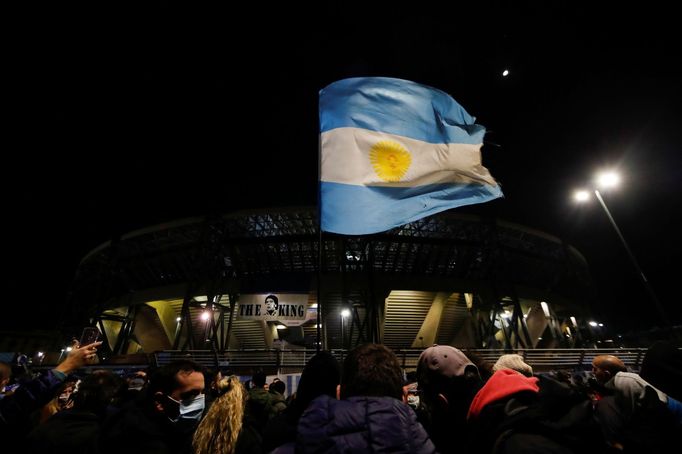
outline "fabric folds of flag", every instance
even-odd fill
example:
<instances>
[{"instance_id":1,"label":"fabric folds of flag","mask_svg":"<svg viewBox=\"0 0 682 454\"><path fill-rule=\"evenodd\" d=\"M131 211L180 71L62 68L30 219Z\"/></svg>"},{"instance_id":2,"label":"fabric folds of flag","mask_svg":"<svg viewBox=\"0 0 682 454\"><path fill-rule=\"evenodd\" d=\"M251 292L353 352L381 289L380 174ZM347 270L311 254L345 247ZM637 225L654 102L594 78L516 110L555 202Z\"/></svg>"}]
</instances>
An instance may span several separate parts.
<instances>
[{"instance_id":1,"label":"fabric folds of flag","mask_svg":"<svg viewBox=\"0 0 682 454\"><path fill-rule=\"evenodd\" d=\"M333 83L321 90L319 99L321 144L320 200L322 230L342 234L369 234L384 231L454 207L485 202L502 196L502 191L487 169L481 165L481 149L485 128L479 124L449 95L437 89L400 79L378 77L345 79Z\"/></svg>"}]
</instances>

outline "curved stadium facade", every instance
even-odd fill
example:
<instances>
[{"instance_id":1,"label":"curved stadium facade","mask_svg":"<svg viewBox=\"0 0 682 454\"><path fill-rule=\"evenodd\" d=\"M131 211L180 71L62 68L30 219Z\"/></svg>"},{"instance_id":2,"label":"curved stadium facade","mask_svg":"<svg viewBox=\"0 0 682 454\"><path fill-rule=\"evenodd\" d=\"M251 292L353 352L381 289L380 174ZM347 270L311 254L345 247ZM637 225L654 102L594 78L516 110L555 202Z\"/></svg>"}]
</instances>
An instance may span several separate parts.
<instances>
[{"instance_id":1,"label":"curved stadium facade","mask_svg":"<svg viewBox=\"0 0 682 454\"><path fill-rule=\"evenodd\" d=\"M379 234L363 236L344 236L317 232L317 213L312 207L238 212L215 218L186 219L133 232L96 248L81 261L74 284L72 296L73 321L97 323L113 354L175 350L293 349L315 348L317 341L326 349L347 348L368 341L381 342L394 349L422 348L434 343L454 345L461 348L544 348L577 346L579 323L586 314L590 283L587 264L578 250L545 233L497 220L446 212ZM280 305L273 315L265 314L265 299L274 295Z\"/></svg>"}]
</instances>

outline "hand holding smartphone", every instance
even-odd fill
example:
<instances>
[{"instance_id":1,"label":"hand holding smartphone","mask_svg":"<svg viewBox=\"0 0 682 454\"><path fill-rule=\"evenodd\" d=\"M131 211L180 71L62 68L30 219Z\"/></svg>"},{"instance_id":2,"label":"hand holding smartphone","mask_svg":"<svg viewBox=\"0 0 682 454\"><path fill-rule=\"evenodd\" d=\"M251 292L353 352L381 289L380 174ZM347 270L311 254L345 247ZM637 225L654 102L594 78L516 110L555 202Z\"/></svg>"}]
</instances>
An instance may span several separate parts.
<instances>
[{"instance_id":1,"label":"hand holding smartphone","mask_svg":"<svg viewBox=\"0 0 682 454\"><path fill-rule=\"evenodd\" d=\"M82 347L90 344L97 341L99 337L100 333L99 329L95 327L84 327L79 343L79 346Z\"/></svg>"}]
</instances>

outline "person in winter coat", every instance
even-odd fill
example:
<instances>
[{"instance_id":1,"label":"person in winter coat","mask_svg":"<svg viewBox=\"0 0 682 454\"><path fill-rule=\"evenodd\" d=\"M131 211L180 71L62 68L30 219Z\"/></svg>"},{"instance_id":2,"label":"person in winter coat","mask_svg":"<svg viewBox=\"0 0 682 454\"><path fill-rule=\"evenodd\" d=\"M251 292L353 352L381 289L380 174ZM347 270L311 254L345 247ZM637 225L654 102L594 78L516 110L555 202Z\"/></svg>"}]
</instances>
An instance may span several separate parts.
<instances>
[{"instance_id":1,"label":"person in winter coat","mask_svg":"<svg viewBox=\"0 0 682 454\"><path fill-rule=\"evenodd\" d=\"M595 404L595 415L601 426L607 440L611 446L633 452L644 452L658 449L662 450L676 442L676 437L682 427L682 404L645 380L638 374L626 371L624 366L609 370L609 364L623 364L617 357L610 355L596 356L593 362L593 371L596 379L602 387L601 399Z\"/></svg>"},{"instance_id":2,"label":"person in winter coat","mask_svg":"<svg viewBox=\"0 0 682 454\"><path fill-rule=\"evenodd\" d=\"M189 360L180 360L161 367L152 374L147 389L138 399L125 404L121 410L107 418L103 426L100 441L101 454L141 453L168 454L193 454L192 438L202 416L205 406L205 397L204 393L205 381L203 369L200 365Z\"/></svg>"},{"instance_id":3,"label":"person in winter coat","mask_svg":"<svg viewBox=\"0 0 682 454\"><path fill-rule=\"evenodd\" d=\"M276 415L277 415L284 411L287 407L286 399L284 395L286 388L286 384L282 381L276 378L269 386L268 391L272 398L272 405Z\"/></svg>"},{"instance_id":4,"label":"person in winter coat","mask_svg":"<svg viewBox=\"0 0 682 454\"><path fill-rule=\"evenodd\" d=\"M396 355L384 345L366 344L356 348L349 353L344 362L340 388L340 401L325 394L315 399L301 417L298 428L296 452L314 452L318 453L347 452L435 453L435 448L421 424L417 422L415 412L403 401L401 369Z\"/></svg>"},{"instance_id":5,"label":"person in winter coat","mask_svg":"<svg viewBox=\"0 0 682 454\"><path fill-rule=\"evenodd\" d=\"M0 439L5 440L4 452L26 452L23 446L23 440L32 427L30 419L31 413L39 409L54 398L56 394L70 373L90 363L96 356L97 349L103 342L95 342L81 347L76 341L67 356L58 366L44 374L25 382L12 394L0 399Z\"/></svg>"},{"instance_id":6,"label":"person in winter coat","mask_svg":"<svg viewBox=\"0 0 682 454\"><path fill-rule=\"evenodd\" d=\"M467 439L466 415L473 398L483 384L477 366L461 351L449 345L433 345L422 352L418 361L417 372L418 389L420 398L420 404L417 410L418 420L422 423L439 452L443 453L460 452L462 448L462 440Z\"/></svg>"},{"instance_id":7,"label":"person in winter coat","mask_svg":"<svg viewBox=\"0 0 682 454\"><path fill-rule=\"evenodd\" d=\"M303 369L295 397L283 412L268 421L263 437L263 446L266 452L273 452L277 454L293 453L298 431L298 424L302 415L312 401L323 394L336 399L340 378L340 365L332 353L328 351L320 351L311 358Z\"/></svg>"},{"instance_id":8,"label":"person in winter coat","mask_svg":"<svg viewBox=\"0 0 682 454\"><path fill-rule=\"evenodd\" d=\"M527 377L512 369L499 369L478 392L471 403L467 418L469 428L471 453L497 453L501 454L532 453L538 452L564 454L591 452L606 452L607 446L599 429L593 419L591 403L587 396L572 389L567 385L547 377Z\"/></svg>"},{"instance_id":9,"label":"person in winter coat","mask_svg":"<svg viewBox=\"0 0 682 454\"><path fill-rule=\"evenodd\" d=\"M30 433L27 442L27 452L48 452L52 454L70 454L74 453L95 454L99 453L98 444L101 425L107 414L115 403L123 396L127 387L123 379L109 371L102 370L92 373L79 382L71 396L73 407L59 412L37 427Z\"/></svg>"}]
</instances>

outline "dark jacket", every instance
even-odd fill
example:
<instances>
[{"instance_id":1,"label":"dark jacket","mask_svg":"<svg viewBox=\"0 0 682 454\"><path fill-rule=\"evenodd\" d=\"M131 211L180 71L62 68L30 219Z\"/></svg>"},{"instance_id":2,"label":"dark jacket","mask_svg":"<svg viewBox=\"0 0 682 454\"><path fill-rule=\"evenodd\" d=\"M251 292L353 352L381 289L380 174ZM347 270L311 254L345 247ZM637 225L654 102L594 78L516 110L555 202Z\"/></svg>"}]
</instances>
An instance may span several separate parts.
<instances>
[{"instance_id":1,"label":"dark jacket","mask_svg":"<svg viewBox=\"0 0 682 454\"><path fill-rule=\"evenodd\" d=\"M679 445L679 436L682 426L677 420L666 404L661 401L654 388L647 386L643 394L634 407L629 399L618 393L614 395L602 398L597 404L595 410L597 418L604 432L605 437L611 442L616 442L624 447L625 452L638 453L669 452L670 448Z\"/></svg>"},{"instance_id":2,"label":"dark jacket","mask_svg":"<svg viewBox=\"0 0 682 454\"><path fill-rule=\"evenodd\" d=\"M268 421L263 436L263 447L265 452L269 452L286 443L292 443L296 442L297 428L301 413L293 406L288 406L284 411Z\"/></svg>"},{"instance_id":3,"label":"dark jacket","mask_svg":"<svg viewBox=\"0 0 682 454\"><path fill-rule=\"evenodd\" d=\"M65 375L51 370L46 373L36 378L22 383L13 394L0 399L0 434L4 435L4 431L10 427L24 422L32 412L40 408L50 401L54 396L55 392L64 381Z\"/></svg>"},{"instance_id":4,"label":"dark jacket","mask_svg":"<svg viewBox=\"0 0 682 454\"><path fill-rule=\"evenodd\" d=\"M35 428L29 435L27 442L28 452L42 452L54 454L71 454L76 453L85 454L90 453L94 454L98 453L98 440L100 432L100 421L97 415L91 412L69 409L57 413L51 417L44 423Z\"/></svg>"},{"instance_id":5,"label":"dark jacket","mask_svg":"<svg viewBox=\"0 0 682 454\"><path fill-rule=\"evenodd\" d=\"M279 414L287 408L286 398L280 393L275 391L270 390L268 391L271 396L271 404L273 408L275 415Z\"/></svg>"},{"instance_id":6,"label":"dark jacket","mask_svg":"<svg viewBox=\"0 0 682 454\"><path fill-rule=\"evenodd\" d=\"M152 402L142 398L127 404L118 412L105 421L100 439L100 449L102 453L121 454L143 453L148 454L171 454L192 453L191 441L197 424L189 425L183 422L173 424L165 416L154 411Z\"/></svg>"},{"instance_id":7,"label":"dark jacket","mask_svg":"<svg viewBox=\"0 0 682 454\"><path fill-rule=\"evenodd\" d=\"M298 452L332 453L337 452L354 452L431 453L435 452L435 448L422 426L417 422L415 412L404 403L396 399L388 397L352 397L346 400L336 400L328 396L324 395L314 399L299 421L297 444L296 448Z\"/></svg>"},{"instance_id":8,"label":"dark jacket","mask_svg":"<svg viewBox=\"0 0 682 454\"><path fill-rule=\"evenodd\" d=\"M249 414L254 426L258 432L262 435L269 420L275 416L276 414L273 404L273 397L265 388L256 387L249 390L249 398L247 401L247 413Z\"/></svg>"},{"instance_id":9,"label":"dark jacket","mask_svg":"<svg viewBox=\"0 0 682 454\"><path fill-rule=\"evenodd\" d=\"M3 453L25 452L24 441L27 435L34 426L30 416L34 412L38 410L52 399L59 388L63 383L65 375L51 370L38 377L22 383L13 394L0 399L0 439L4 442Z\"/></svg>"},{"instance_id":10,"label":"dark jacket","mask_svg":"<svg viewBox=\"0 0 682 454\"><path fill-rule=\"evenodd\" d=\"M607 447L593 418L591 403L588 398L570 387L550 378L529 378L510 370L503 369L496 372L479 392L472 403L468 421L471 453L531 453L535 452L552 453L573 453L604 452Z\"/></svg>"}]
</instances>

